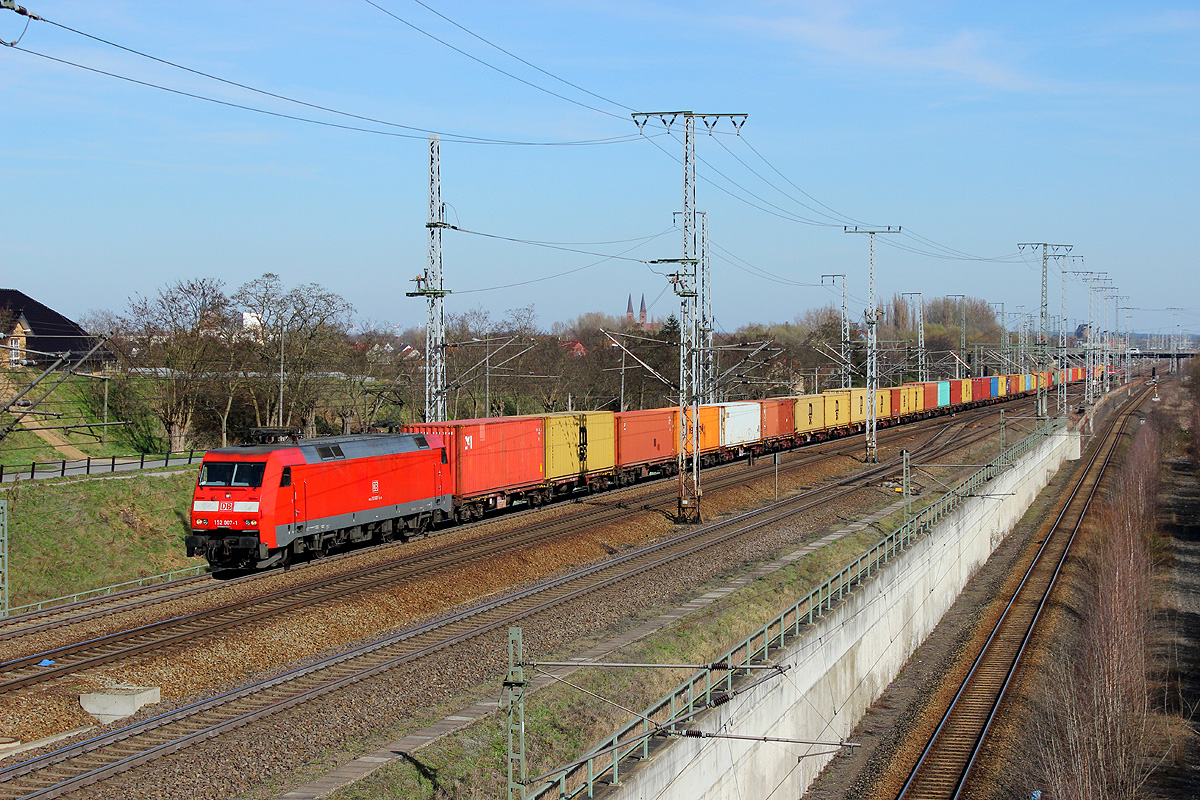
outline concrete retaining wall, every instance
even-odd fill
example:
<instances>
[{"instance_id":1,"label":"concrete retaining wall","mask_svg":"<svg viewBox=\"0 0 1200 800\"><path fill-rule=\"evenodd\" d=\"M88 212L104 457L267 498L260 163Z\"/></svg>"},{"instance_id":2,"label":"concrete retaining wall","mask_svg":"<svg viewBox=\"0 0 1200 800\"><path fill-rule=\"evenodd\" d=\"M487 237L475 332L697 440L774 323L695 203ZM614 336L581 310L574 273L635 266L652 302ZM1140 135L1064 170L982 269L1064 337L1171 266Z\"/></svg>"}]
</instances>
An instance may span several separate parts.
<instances>
[{"instance_id":1,"label":"concrete retaining wall","mask_svg":"<svg viewBox=\"0 0 1200 800\"><path fill-rule=\"evenodd\" d=\"M939 525L831 611L778 659L792 669L696 719L695 726L703 731L832 742L848 737L853 727L955 600L970 577L986 560L1065 461L1079 457L1079 433L1064 430L1052 436L988 485L987 494L967 499ZM802 756L832 749L824 746L691 738L677 740L626 775L607 797L634 798L724 799L734 797L794 800L802 794L832 755Z\"/></svg>"}]
</instances>

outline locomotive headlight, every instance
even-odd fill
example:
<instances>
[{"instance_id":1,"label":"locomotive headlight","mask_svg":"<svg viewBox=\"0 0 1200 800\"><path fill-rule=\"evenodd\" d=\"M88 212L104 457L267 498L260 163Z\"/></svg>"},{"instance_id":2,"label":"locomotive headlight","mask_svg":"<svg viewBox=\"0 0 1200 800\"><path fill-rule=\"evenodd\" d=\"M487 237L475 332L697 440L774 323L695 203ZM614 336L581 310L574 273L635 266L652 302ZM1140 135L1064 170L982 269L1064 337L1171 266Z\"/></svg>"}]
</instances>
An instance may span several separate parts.
<instances>
[{"instance_id":1,"label":"locomotive headlight","mask_svg":"<svg viewBox=\"0 0 1200 800\"><path fill-rule=\"evenodd\" d=\"M250 526L257 526L258 524L258 520L256 519L251 519L247 521Z\"/></svg>"},{"instance_id":2,"label":"locomotive headlight","mask_svg":"<svg viewBox=\"0 0 1200 800\"><path fill-rule=\"evenodd\" d=\"M208 524L208 520L204 518L197 518L196 520L196 524L199 525L206 525Z\"/></svg>"}]
</instances>

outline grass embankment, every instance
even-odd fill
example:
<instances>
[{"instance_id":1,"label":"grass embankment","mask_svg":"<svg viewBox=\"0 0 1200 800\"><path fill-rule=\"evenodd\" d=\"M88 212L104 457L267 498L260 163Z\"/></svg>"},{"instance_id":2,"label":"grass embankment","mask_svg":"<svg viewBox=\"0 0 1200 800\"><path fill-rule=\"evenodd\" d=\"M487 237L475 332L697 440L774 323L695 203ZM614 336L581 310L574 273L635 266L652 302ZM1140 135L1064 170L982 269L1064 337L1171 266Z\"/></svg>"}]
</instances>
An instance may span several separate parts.
<instances>
[{"instance_id":1,"label":"grass embankment","mask_svg":"<svg viewBox=\"0 0 1200 800\"><path fill-rule=\"evenodd\" d=\"M879 539L879 531L869 528L837 542L734 593L623 650L618 659L637 662L692 663L712 661L801 597ZM503 797L505 792L506 737L502 712L483 719L414 753L408 761L390 764L369 777L332 795L337 800L377 800L401 798ZM558 683L526 697L526 730L529 776L538 775L570 760L610 734L627 719L625 712ZM568 681L629 708L641 709L656 701L687 677L687 672L659 670L604 670L589 668L572 673ZM452 709L429 709L413 727L430 722ZM495 696L494 685L477 689L478 696ZM566 657L568 653L534 654L526 652L527 657ZM648 617L667 610L663 608L646 612ZM698 594L710 587L699 587Z\"/></svg>"},{"instance_id":2,"label":"grass embankment","mask_svg":"<svg viewBox=\"0 0 1200 800\"><path fill-rule=\"evenodd\" d=\"M48 427L103 422L102 388L98 388L98 379L81 375L72 375L36 408L48 414L29 415L24 419L39 422ZM57 429L53 432L87 456L98 458L136 453L138 449L130 440L123 425L104 428ZM66 457L38 435L19 426L0 443L0 463L7 467L26 466L33 462L56 461ZM4 397L10 397L39 374L31 368L4 375L9 391ZM53 374L26 397L35 398L49 388L49 383L59 378ZM108 415L109 422L120 422L115 397ZM7 423L12 417L7 414L0 416L0 423Z\"/></svg>"},{"instance_id":3,"label":"grass embankment","mask_svg":"<svg viewBox=\"0 0 1200 800\"><path fill-rule=\"evenodd\" d=\"M0 498L8 501L11 572L10 603L16 606L192 566L199 562L187 558L182 542L189 525L189 508L196 471L192 469L105 479L21 482L0 492Z\"/></svg>"}]
</instances>

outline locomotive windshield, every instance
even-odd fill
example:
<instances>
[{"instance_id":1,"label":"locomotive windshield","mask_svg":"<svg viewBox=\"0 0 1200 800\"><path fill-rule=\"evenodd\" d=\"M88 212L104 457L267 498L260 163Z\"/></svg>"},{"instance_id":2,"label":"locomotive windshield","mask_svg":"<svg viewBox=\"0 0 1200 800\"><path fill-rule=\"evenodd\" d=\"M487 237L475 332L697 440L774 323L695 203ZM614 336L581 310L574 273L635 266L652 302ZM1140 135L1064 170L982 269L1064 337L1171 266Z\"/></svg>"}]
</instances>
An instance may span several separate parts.
<instances>
[{"instance_id":1,"label":"locomotive windshield","mask_svg":"<svg viewBox=\"0 0 1200 800\"><path fill-rule=\"evenodd\" d=\"M224 487L261 487L266 464L265 462L209 462L202 465L199 484L203 486Z\"/></svg>"}]
</instances>

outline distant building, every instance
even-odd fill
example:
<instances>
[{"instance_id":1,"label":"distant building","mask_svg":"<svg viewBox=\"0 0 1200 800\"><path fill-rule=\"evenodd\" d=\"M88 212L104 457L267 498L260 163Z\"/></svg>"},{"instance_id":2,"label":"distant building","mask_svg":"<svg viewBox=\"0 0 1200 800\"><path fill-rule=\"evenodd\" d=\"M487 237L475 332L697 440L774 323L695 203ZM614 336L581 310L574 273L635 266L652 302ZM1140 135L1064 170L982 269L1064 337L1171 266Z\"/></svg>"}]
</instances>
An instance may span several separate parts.
<instances>
[{"instance_id":1,"label":"distant building","mask_svg":"<svg viewBox=\"0 0 1200 800\"><path fill-rule=\"evenodd\" d=\"M0 325L8 355L6 365L9 369L29 365L50 365L60 352L70 352L72 363L78 361L96 345L97 339L73 321L20 291L11 289L0 289ZM88 368L101 369L105 363L115 361L114 354L102 346L89 359Z\"/></svg>"},{"instance_id":2,"label":"distant building","mask_svg":"<svg viewBox=\"0 0 1200 800\"><path fill-rule=\"evenodd\" d=\"M582 357L587 355L587 348L579 341L568 341L560 342L560 347L574 357Z\"/></svg>"},{"instance_id":3,"label":"distant building","mask_svg":"<svg viewBox=\"0 0 1200 800\"><path fill-rule=\"evenodd\" d=\"M648 313L644 292L641 296L640 309L635 318L634 308L632 300L632 293L628 295L627 309L625 317L626 327L632 329L636 329L648 332L658 332L662 327L662 321L651 321L648 317Z\"/></svg>"}]
</instances>

